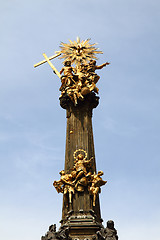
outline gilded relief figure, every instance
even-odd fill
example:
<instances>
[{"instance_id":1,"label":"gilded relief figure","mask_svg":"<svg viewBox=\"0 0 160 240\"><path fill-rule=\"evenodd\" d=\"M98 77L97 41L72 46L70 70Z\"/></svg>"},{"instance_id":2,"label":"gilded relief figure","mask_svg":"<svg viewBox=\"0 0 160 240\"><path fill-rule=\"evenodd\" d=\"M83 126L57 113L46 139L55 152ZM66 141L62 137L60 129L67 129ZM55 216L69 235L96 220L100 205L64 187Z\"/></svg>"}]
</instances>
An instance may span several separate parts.
<instances>
[{"instance_id":1,"label":"gilded relief figure","mask_svg":"<svg viewBox=\"0 0 160 240\"><path fill-rule=\"evenodd\" d=\"M78 78L79 82L80 82L81 86L83 85L86 79L86 69L87 71L86 66L85 64L79 64L81 65L77 65L75 68L75 74Z\"/></svg>"},{"instance_id":2,"label":"gilded relief figure","mask_svg":"<svg viewBox=\"0 0 160 240\"><path fill-rule=\"evenodd\" d=\"M80 89L81 91L81 87L77 84L79 83L75 83L73 86L66 88L66 91L65 92L67 95L71 100L74 104L76 106L78 103L78 99L82 99L81 100L84 98L83 95L82 96ZM62 93L60 97L63 96L63 93Z\"/></svg>"},{"instance_id":3,"label":"gilded relief figure","mask_svg":"<svg viewBox=\"0 0 160 240\"><path fill-rule=\"evenodd\" d=\"M59 194L60 192L64 194L64 198L65 198L66 205L68 205L67 202L68 204L68 200L69 198L69 203L72 203L72 194L74 194L74 182L73 184L74 175L72 174L65 174L65 172L63 169L60 173L61 177L60 180L56 181L54 181L53 185L56 189ZM66 196L68 195L69 197Z\"/></svg>"},{"instance_id":4,"label":"gilded relief figure","mask_svg":"<svg viewBox=\"0 0 160 240\"><path fill-rule=\"evenodd\" d=\"M64 73L63 74L61 77L61 82L62 84L59 90L61 91L61 94L65 93L65 91L67 87L71 87L75 82L73 78L74 77L73 74L74 69L71 65L71 61L66 60L64 63L64 67L61 69L60 74Z\"/></svg>"},{"instance_id":5,"label":"gilded relief figure","mask_svg":"<svg viewBox=\"0 0 160 240\"><path fill-rule=\"evenodd\" d=\"M91 163L93 159L93 156L90 160L86 160L82 154L78 154L78 155L74 164L73 169L76 173L76 177L74 181L75 183L75 189L78 191L83 192L85 187L88 186L90 177L91 176L91 172L89 172L91 165Z\"/></svg>"},{"instance_id":6,"label":"gilded relief figure","mask_svg":"<svg viewBox=\"0 0 160 240\"><path fill-rule=\"evenodd\" d=\"M96 60L90 60L89 64L87 66L87 73L91 76L87 76L91 78L92 75L92 79L93 78L95 83L97 83L100 77L95 73L95 70L100 69L101 69L107 65L111 64L108 62L105 63L100 65L96 65Z\"/></svg>"},{"instance_id":7,"label":"gilded relief figure","mask_svg":"<svg viewBox=\"0 0 160 240\"><path fill-rule=\"evenodd\" d=\"M53 184L56 189L58 193L63 193L64 195L65 202L67 206L72 203L72 197L75 193L75 191L80 192L84 192L85 188L88 189L90 195L93 195L93 206L95 206L96 197L99 192L100 192L100 188L101 186L106 184L107 181L103 181L101 177L103 175L103 171L99 171L98 174L92 172L91 166L92 166L93 157L88 160L87 159L87 152L82 149L79 149L75 151L73 155L74 159L75 159L74 164L72 169L70 169L70 173L66 174L64 170L63 169L60 173L61 177L60 180L54 182Z\"/></svg>"},{"instance_id":8,"label":"gilded relief figure","mask_svg":"<svg viewBox=\"0 0 160 240\"><path fill-rule=\"evenodd\" d=\"M103 180L102 180L101 176L103 175L103 171L98 171L98 174L95 173L91 175L90 179L91 183L91 186L88 187L89 192L92 196L93 194L93 206L95 206L96 198L96 197L100 190L100 187L106 184L108 182Z\"/></svg>"},{"instance_id":9,"label":"gilded relief figure","mask_svg":"<svg viewBox=\"0 0 160 240\"><path fill-rule=\"evenodd\" d=\"M85 176L80 177L82 178L76 179L75 190L79 192L84 192L86 186L87 187L89 185L89 181L91 173L90 172Z\"/></svg>"},{"instance_id":10,"label":"gilded relief figure","mask_svg":"<svg viewBox=\"0 0 160 240\"><path fill-rule=\"evenodd\" d=\"M86 176L88 172L89 168L90 170L91 163L93 159L93 156L91 159L87 160L84 158L82 154L78 154L76 161L75 161L73 169L76 171L76 177L75 181L76 180L80 178L84 175Z\"/></svg>"},{"instance_id":11,"label":"gilded relief figure","mask_svg":"<svg viewBox=\"0 0 160 240\"><path fill-rule=\"evenodd\" d=\"M96 84L100 78L100 76L98 76L95 72L95 70L100 69L101 69L107 65L111 64L107 62L103 64L98 66L97 64L96 66L96 61L94 60L90 60L89 64L86 65L86 77L85 86L89 88L90 92L93 91L97 93L99 92L99 90L96 86Z\"/></svg>"},{"instance_id":12,"label":"gilded relief figure","mask_svg":"<svg viewBox=\"0 0 160 240\"><path fill-rule=\"evenodd\" d=\"M81 93L82 82L78 80L77 76L72 73L76 71L71 65L71 61L67 60L64 63L64 67L61 69L60 74L64 73L65 74L61 76L61 83L62 83L60 88L61 94L60 98L65 94L69 95L68 96L74 104L76 107L77 103L77 99L82 99L84 98Z\"/></svg>"}]
</instances>

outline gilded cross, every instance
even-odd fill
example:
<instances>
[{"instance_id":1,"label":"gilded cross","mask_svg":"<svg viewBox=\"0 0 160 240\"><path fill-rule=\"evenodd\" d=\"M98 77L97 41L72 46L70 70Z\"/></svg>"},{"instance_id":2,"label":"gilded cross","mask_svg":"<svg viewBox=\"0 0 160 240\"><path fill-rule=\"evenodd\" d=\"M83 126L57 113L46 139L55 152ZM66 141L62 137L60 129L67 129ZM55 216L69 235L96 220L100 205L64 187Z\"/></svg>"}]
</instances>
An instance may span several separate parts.
<instances>
[{"instance_id":1,"label":"gilded cross","mask_svg":"<svg viewBox=\"0 0 160 240\"><path fill-rule=\"evenodd\" d=\"M46 54L44 52L43 55L45 59L46 60L43 60L38 63L33 66L36 67L37 67L47 62L48 62L48 63L50 66L60 79L61 79L61 75L55 67L50 61L51 60L61 55L60 51L59 53L56 54L48 58Z\"/></svg>"}]
</instances>

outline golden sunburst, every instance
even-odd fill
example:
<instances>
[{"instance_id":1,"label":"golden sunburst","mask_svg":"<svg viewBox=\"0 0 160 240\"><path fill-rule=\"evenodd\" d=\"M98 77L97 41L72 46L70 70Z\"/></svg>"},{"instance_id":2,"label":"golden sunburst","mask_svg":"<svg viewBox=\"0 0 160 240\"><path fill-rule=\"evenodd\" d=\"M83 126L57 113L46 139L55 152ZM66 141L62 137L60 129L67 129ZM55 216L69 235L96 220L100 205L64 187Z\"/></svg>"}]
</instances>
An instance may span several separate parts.
<instances>
[{"instance_id":1,"label":"golden sunburst","mask_svg":"<svg viewBox=\"0 0 160 240\"><path fill-rule=\"evenodd\" d=\"M89 43L90 39L80 41L80 39L78 36L77 41L73 41L69 40L69 43L65 43L61 42L60 49L61 47L61 51L58 52L61 53L60 59L65 58L64 63L67 59L67 61L71 61L71 63L75 63L76 65L82 63L86 64L88 62L92 59L96 59L98 58L94 55L97 54L101 54L104 52L97 50L99 49L95 47L96 43L92 44Z\"/></svg>"}]
</instances>

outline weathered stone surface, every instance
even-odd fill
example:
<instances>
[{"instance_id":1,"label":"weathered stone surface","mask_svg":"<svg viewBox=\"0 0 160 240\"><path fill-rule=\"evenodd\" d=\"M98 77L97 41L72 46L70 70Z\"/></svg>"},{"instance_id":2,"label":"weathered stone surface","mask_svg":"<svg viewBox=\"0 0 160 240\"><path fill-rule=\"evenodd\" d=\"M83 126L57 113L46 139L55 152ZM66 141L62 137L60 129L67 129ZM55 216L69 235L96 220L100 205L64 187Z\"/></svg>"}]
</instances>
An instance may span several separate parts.
<instances>
[{"instance_id":1,"label":"weathered stone surface","mask_svg":"<svg viewBox=\"0 0 160 240\"><path fill-rule=\"evenodd\" d=\"M53 224L55 225L51 225L49 228L49 231L44 235L46 236L42 236L41 239L42 240L65 240L63 239L67 240L71 240L71 237L69 235L69 227L65 226L61 226L59 230L56 233L56 224Z\"/></svg>"},{"instance_id":2,"label":"weathered stone surface","mask_svg":"<svg viewBox=\"0 0 160 240\"><path fill-rule=\"evenodd\" d=\"M106 228L101 228L101 230L96 232L97 236L97 239L100 240L118 240L117 230L114 228L114 222L111 220L110 219L107 223L107 224Z\"/></svg>"},{"instance_id":3,"label":"weathered stone surface","mask_svg":"<svg viewBox=\"0 0 160 240\"><path fill-rule=\"evenodd\" d=\"M75 107L71 101L66 103L67 119L66 147L65 160L65 173L69 173L70 169L72 169L74 164L74 159L73 155L75 150L82 149L86 151L88 155L87 158L89 159L93 157L93 162L91 171L93 174L96 170L95 156L94 145L93 135L92 122L92 110L98 105L99 99L94 93L89 93L91 94L86 95L84 101L79 101L77 106ZM97 222L101 222L100 210L99 203L99 199L97 196L96 202L96 206L93 208L92 197L86 189L83 193L76 193L73 198L73 203L68 210L63 202L62 219L62 223L66 222L66 217L69 211L73 209L74 215L78 215L80 209L83 209L84 213L88 214L91 208L95 213Z\"/></svg>"}]
</instances>

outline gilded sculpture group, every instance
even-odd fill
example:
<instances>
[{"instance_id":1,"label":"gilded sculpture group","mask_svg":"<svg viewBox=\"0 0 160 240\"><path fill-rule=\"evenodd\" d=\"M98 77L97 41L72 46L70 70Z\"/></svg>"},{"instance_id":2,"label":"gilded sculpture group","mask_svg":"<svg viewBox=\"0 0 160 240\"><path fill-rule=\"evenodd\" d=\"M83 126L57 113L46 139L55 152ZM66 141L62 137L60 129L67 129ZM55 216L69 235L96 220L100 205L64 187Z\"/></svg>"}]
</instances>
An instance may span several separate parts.
<instances>
[{"instance_id":1,"label":"gilded sculpture group","mask_svg":"<svg viewBox=\"0 0 160 240\"><path fill-rule=\"evenodd\" d=\"M97 93L98 93L99 89L96 86L96 84L100 78L95 72L96 69L101 69L107 65L109 65L109 63L107 62L103 64L98 66L96 65L96 61L92 59L87 64L81 63L82 64L77 64L75 68L71 65L71 61L67 60L64 63L64 67L61 69L60 74L64 73L61 77L61 82L62 84L60 88L61 94L60 98L61 97L65 94L70 98L75 105L76 107L77 103L77 99L79 99L83 100L85 95L93 91Z\"/></svg>"},{"instance_id":2,"label":"gilded sculpture group","mask_svg":"<svg viewBox=\"0 0 160 240\"><path fill-rule=\"evenodd\" d=\"M101 69L110 63L107 62L101 65L96 65L96 54L100 54L104 52L98 50L95 46L97 44L89 44L90 39L80 41L80 39L78 36L77 41L73 41L69 40L69 43L63 43L62 41L60 46L61 50L54 52L57 54L48 58L46 54L43 54L45 60L41 61L33 66L36 67L46 62L50 65L54 72L61 80L61 85L60 89L61 93L60 99L64 96L68 96L74 104L75 106L78 104L78 100L83 100L85 95L86 95L93 91L93 92L98 93L99 89L97 88L96 84L100 78L95 72L97 69ZM101 176L103 175L103 171L99 171L98 174L94 173L91 169L93 158L86 160L87 153L84 150L80 149L74 152L74 156L75 160L74 165L69 174L63 170L60 172L61 178L53 183L58 193L63 193L67 204L72 202L72 198L76 191L78 192L82 192L87 188L91 196L93 194L93 206L95 206L96 198L101 186L107 182L102 180ZM63 62L64 66L59 73L58 71L50 61L57 57L65 60ZM86 155L84 156L80 152L75 158L75 153L80 150Z\"/></svg>"},{"instance_id":3,"label":"gilded sculpture group","mask_svg":"<svg viewBox=\"0 0 160 240\"><path fill-rule=\"evenodd\" d=\"M61 80L61 88L60 86L61 96L59 97L68 96L76 107L78 103L78 99L83 100L85 95L93 91L97 94L99 90L96 86L96 82L97 83L100 77L95 73L95 70L100 69L111 63L107 62L101 65L96 65L96 58L97 60L96 54L104 53L94 46L97 44L89 44L90 39L80 41L80 39L78 36L77 41L73 41L69 40L69 43L65 43L61 42L60 49L62 50L54 52L57 54L48 58L44 52L43 56L46 59L34 65L36 67L46 62L50 65L54 72ZM61 58L65 60L63 62L64 66L59 73L55 66L49 61L57 57ZM75 67L72 67L74 63Z\"/></svg>"},{"instance_id":4,"label":"gilded sculpture group","mask_svg":"<svg viewBox=\"0 0 160 240\"><path fill-rule=\"evenodd\" d=\"M74 165L70 172L67 175L63 169L60 173L61 177L60 180L54 182L53 184L56 189L58 193L63 192L66 205L71 204L72 202L72 198L75 193L75 191L79 192L83 192L86 189L88 189L89 194L93 196L93 206L95 206L96 201L96 197L100 190L101 186L106 184L107 181L102 180L101 176L103 175L103 171L99 171L98 174L94 173L91 172L91 167L93 159L93 158L86 160L86 156L83 156L83 154L79 153L74 162ZM80 151L82 151L86 151L82 150Z\"/></svg>"}]
</instances>

